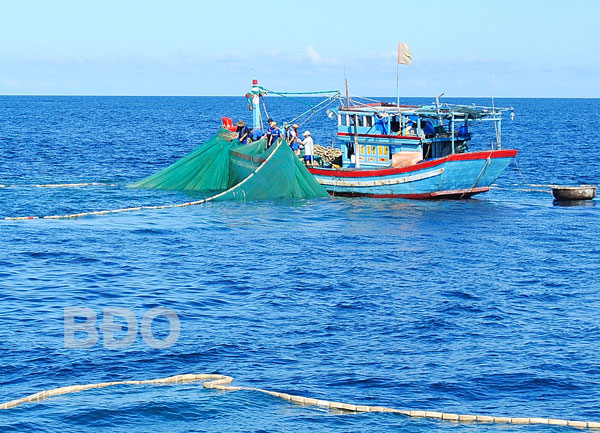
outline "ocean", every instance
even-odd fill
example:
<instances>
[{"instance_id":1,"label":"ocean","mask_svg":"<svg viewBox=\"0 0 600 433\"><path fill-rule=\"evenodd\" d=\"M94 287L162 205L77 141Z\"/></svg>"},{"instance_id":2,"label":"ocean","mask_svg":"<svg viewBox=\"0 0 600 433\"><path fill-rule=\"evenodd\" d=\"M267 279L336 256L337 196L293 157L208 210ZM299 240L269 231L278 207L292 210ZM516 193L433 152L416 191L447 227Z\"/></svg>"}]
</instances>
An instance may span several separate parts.
<instances>
[{"instance_id":1,"label":"ocean","mask_svg":"<svg viewBox=\"0 0 600 433\"><path fill-rule=\"evenodd\" d=\"M234 376L234 384L348 403L445 412L516 417L541 417L600 421L600 281L600 214L598 200L572 206L556 203L544 188L526 185L513 162L491 191L467 200L414 201L395 199L340 198L223 203L61 220L4 221L6 216L41 216L136 206L190 202L197 194L129 189L127 185L172 163L215 134L224 116L251 121L244 97L90 97L0 96L0 259L0 403L56 387L110 381L151 379L186 373L218 373ZM367 431L428 432L570 432L570 427L452 422L379 413L345 413L292 403L252 391L228 392L204 389L199 382L181 385L115 386L56 397L0 412L0 431L161 431L344 432ZM597 136L600 129L600 99L506 99L496 98L495 105L515 107L516 120L503 122L503 148L518 148L517 162L528 184L598 184L600 176ZM158 307L174 312L180 326L176 341L168 348L153 347L142 334L145 316ZM74 348L67 344L65 310L83 308L98 338L87 348ZM336 126L321 111L300 128L310 129L317 144L330 145ZM307 107L285 98L266 98L270 115L281 123ZM472 150L487 149L493 134L491 124L473 130ZM163 316L150 323L157 340L171 335L170 321ZM130 312L130 324L110 328L110 311ZM38 188L34 184L95 183L99 185L64 188ZM126 347L110 347L111 335L131 339ZM488 99L451 99L447 102L490 104ZM432 98L405 98L402 103L429 103ZM71 326L84 326L81 317Z\"/></svg>"}]
</instances>

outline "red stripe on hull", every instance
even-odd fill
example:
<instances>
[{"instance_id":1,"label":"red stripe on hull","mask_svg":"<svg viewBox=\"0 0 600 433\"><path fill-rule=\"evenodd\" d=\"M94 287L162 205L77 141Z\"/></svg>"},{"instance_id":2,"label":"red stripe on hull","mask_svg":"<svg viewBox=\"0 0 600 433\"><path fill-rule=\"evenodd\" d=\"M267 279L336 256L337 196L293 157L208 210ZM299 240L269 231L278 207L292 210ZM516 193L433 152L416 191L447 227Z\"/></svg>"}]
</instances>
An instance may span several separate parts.
<instances>
[{"instance_id":1,"label":"red stripe on hull","mask_svg":"<svg viewBox=\"0 0 600 433\"><path fill-rule=\"evenodd\" d=\"M421 170L436 166L451 161L459 161L474 160L492 158L501 158L514 157L518 151L512 149L510 150L500 150L471 152L459 154L452 154L442 158L421 162L411 166L402 168L394 168L372 169L365 170L361 169L332 169L308 168L312 174L331 177L376 177L400 174Z\"/></svg>"},{"instance_id":2,"label":"red stripe on hull","mask_svg":"<svg viewBox=\"0 0 600 433\"><path fill-rule=\"evenodd\" d=\"M430 199L467 199L476 194L486 192L491 189L488 187L479 187L479 188L455 190L439 191L430 193L408 194L364 194L349 192L330 192L330 195L334 196L357 197L388 198L423 199L421 200Z\"/></svg>"}]
</instances>

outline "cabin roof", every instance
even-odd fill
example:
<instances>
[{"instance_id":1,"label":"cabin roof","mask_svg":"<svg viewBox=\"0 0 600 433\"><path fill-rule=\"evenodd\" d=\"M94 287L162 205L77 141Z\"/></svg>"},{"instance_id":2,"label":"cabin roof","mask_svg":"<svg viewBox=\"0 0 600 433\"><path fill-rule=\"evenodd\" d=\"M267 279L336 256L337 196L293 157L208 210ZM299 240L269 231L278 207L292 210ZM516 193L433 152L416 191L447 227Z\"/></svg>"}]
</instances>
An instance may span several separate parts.
<instances>
[{"instance_id":1,"label":"cabin roof","mask_svg":"<svg viewBox=\"0 0 600 433\"><path fill-rule=\"evenodd\" d=\"M441 118L445 119L456 118L481 119L498 115L505 111L512 111L512 108L496 108L471 105L463 105L441 104L439 107L435 105L423 105L419 106L411 105L402 105L398 106L394 103L374 103L339 107L338 112L342 114L376 115L386 117L392 115L413 115L425 118Z\"/></svg>"}]
</instances>

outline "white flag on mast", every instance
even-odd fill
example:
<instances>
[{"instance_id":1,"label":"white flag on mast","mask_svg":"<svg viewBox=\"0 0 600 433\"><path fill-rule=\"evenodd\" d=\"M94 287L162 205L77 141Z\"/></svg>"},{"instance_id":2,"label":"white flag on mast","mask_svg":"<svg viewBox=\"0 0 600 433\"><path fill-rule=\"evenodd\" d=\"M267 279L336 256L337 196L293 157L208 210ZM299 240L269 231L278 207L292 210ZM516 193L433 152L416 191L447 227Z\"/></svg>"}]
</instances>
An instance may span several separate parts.
<instances>
[{"instance_id":1,"label":"white flag on mast","mask_svg":"<svg viewBox=\"0 0 600 433\"><path fill-rule=\"evenodd\" d=\"M407 44L399 41L398 46L398 64L400 64L411 65L412 61L410 50Z\"/></svg>"}]
</instances>

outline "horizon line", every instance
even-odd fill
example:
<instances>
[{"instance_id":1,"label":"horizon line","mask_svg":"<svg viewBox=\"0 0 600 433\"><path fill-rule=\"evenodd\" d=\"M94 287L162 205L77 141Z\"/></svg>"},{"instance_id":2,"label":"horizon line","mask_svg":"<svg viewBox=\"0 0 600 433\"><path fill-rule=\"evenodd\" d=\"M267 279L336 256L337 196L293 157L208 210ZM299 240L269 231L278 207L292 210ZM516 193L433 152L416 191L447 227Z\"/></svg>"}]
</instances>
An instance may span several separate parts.
<instances>
[{"instance_id":1,"label":"horizon line","mask_svg":"<svg viewBox=\"0 0 600 433\"><path fill-rule=\"evenodd\" d=\"M162 95L140 94L142 95L112 94L42 94L27 93L23 94L0 94L0 97L61 97L235 97L244 98L244 95L186 95L182 94ZM600 96L494 96L494 99L600 99ZM481 99L491 99L491 96L487 95L485 96L445 96L445 99L459 98L462 99L472 98ZM435 98L435 96L402 96L401 98ZM370 98L396 98L396 96L366 96ZM321 98L318 96L302 96L306 98ZM270 97L275 97L282 98L279 95L264 95Z\"/></svg>"}]
</instances>

